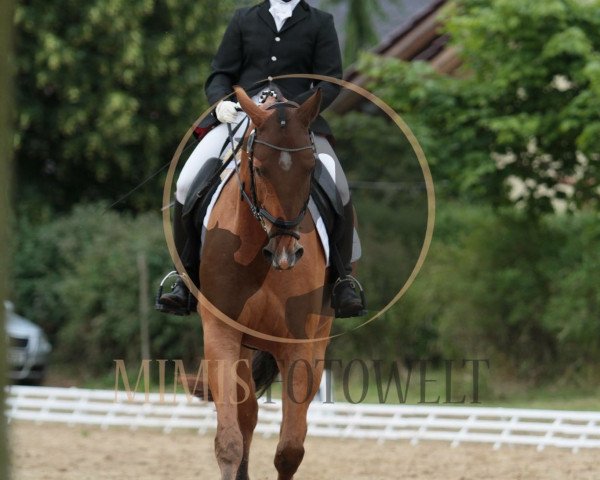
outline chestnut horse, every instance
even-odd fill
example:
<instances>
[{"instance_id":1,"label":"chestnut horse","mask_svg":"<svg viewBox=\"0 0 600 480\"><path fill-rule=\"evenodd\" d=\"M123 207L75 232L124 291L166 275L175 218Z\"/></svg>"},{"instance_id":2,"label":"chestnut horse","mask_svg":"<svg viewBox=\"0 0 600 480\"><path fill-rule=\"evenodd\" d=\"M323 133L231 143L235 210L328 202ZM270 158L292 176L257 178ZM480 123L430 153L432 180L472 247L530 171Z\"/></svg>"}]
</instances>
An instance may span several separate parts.
<instances>
[{"instance_id":1,"label":"chestnut horse","mask_svg":"<svg viewBox=\"0 0 600 480\"><path fill-rule=\"evenodd\" d=\"M283 418L274 463L280 480L292 479L302 460L307 429L306 412L320 384L324 356L333 317L329 304L329 292L326 286L326 259L313 220L307 208L313 173L317 159L309 126L319 113L321 94L319 90L301 105L285 102L257 105L237 86L235 92L241 106L252 122L244 141L237 182L233 177L224 187L210 217L203 246L200 271L201 301L199 307L204 333L204 352L210 391L216 406L218 423L215 441L215 451L223 480L248 479L248 456L258 411L256 391L269 385L279 370L282 377ZM217 310L237 323L224 322Z\"/></svg>"}]
</instances>

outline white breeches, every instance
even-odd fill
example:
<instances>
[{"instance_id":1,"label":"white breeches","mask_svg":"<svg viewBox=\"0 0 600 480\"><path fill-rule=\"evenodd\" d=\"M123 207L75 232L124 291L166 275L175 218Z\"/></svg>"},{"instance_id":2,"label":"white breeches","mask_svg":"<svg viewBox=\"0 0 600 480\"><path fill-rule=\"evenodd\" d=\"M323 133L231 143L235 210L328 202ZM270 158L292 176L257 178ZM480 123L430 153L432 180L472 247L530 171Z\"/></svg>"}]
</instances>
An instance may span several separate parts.
<instances>
[{"instance_id":1,"label":"white breeches","mask_svg":"<svg viewBox=\"0 0 600 480\"><path fill-rule=\"evenodd\" d=\"M208 133L196 147L186 162L178 178L176 186L176 198L179 203L184 203L190 187L194 179L206 161L212 157L219 157L224 145L228 138L228 129L226 124L219 124ZM344 205L348 203L350 196L347 180L335 153L326 137L321 135L315 135L315 146L320 159L334 179ZM246 126L244 123L233 137L240 139ZM238 116L239 122L247 122L247 116L241 112ZM225 153L231 146L227 145L224 149ZM234 130L237 124L232 124Z\"/></svg>"}]
</instances>

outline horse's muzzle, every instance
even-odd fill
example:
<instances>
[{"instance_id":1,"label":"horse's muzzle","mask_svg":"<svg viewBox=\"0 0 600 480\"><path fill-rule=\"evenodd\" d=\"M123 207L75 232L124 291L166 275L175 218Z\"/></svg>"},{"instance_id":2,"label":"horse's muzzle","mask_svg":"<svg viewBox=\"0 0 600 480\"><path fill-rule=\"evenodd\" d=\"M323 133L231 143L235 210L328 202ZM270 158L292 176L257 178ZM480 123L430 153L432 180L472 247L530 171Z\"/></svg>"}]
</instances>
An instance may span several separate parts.
<instances>
[{"instance_id":1,"label":"horse's muzzle","mask_svg":"<svg viewBox=\"0 0 600 480\"><path fill-rule=\"evenodd\" d=\"M295 238L286 238L285 240L280 237L275 237L270 239L269 243L262 250L266 260L267 260L272 267L278 270L287 270L293 268L303 255L304 249L300 243Z\"/></svg>"}]
</instances>

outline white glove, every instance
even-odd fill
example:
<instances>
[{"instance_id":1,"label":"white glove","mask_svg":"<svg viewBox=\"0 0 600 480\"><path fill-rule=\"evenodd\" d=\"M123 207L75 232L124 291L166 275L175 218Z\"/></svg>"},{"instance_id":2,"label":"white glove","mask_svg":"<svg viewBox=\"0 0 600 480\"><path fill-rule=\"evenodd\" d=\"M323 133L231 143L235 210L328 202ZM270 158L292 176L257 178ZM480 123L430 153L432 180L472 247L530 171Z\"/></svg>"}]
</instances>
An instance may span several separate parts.
<instances>
[{"instance_id":1,"label":"white glove","mask_svg":"<svg viewBox=\"0 0 600 480\"><path fill-rule=\"evenodd\" d=\"M220 102L217 106L215 111L217 119L222 123L232 123L236 121L239 112L235 109L238 108L240 104L225 100Z\"/></svg>"}]
</instances>

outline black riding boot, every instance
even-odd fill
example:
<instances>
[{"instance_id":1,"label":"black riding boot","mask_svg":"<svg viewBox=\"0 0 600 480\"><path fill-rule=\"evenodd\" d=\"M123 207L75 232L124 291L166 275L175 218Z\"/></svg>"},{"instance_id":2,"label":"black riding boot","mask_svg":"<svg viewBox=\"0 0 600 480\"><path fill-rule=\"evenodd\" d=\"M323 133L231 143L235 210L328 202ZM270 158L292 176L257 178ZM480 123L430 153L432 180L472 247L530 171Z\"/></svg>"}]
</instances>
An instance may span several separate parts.
<instances>
[{"instance_id":1,"label":"black riding boot","mask_svg":"<svg viewBox=\"0 0 600 480\"><path fill-rule=\"evenodd\" d=\"M168 313L178 315L188 315L196 309L197 300L191 293L181 276L177 275L177 279L170 292L162 293L162 283L159 292L159 296L156 302L156 309L164 313ZM198 266L197 259L190 257L194 256L194 248L190 244L190 240L182 218L183 210L183 205L176 201L174 206L173 225L173 233L175 246L181 261L190 279L194 284L198 285Z\"/></svg>"},{"instance_id":2,"label":"black riding boot","mask_svg":"<svg viewBox=\"0 0 600 480\"><path fill-rule=\"evenodd\" d=\"M338 318L344 318L366 315L364 293L355 278L351 276L352 271L351 260L352 254L354 227L354 212L351 201L344 208L343 217L338 217L331 248L332 260L331 265L335 268L337 280L335 282L332 294L332 306L335 310L335 316Z\"/></svg>"},{"instance_id":3,"label":"black riding boot","mask_svg":"<svg viewBox=\"0 0 600 480\"><path fill-rule=\"evenodd\" d=\"M201 206L218 184L224 164L218 157L212 157L206 161L196 176L190 187L185 203L189 210L184 209L184 205L176 201L174 209L173 222L173 230L175 245L185 272L193 284L200 288L199 277L201 235L195 221L202 216ZM169 293L162 294L162 282L156 304L157 310L178 315L187 315L192 311L196 310L197 300L190 292L184 281L179 277Z\"/></svg>"}]
</instances>

